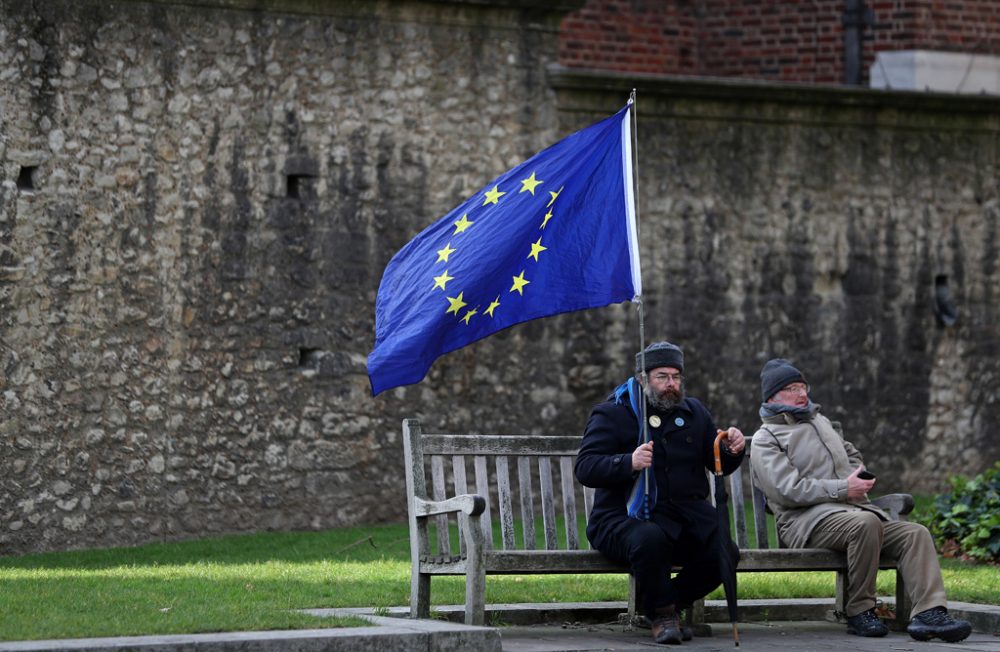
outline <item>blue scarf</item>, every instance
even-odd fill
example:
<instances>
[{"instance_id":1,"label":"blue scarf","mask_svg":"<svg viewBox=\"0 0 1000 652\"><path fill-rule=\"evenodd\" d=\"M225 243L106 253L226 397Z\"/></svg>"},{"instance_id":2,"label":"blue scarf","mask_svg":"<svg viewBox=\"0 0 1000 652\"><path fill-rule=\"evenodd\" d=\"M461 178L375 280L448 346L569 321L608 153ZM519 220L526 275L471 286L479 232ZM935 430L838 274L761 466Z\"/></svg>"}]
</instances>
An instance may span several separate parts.
<instances>
[{"instance_id":1,"label":"blue scarf","mask_svg":"<svg viewBox=\"0 0 1000 652\"><path fill-rule=\"evenodd\" d=\"M657 489L655 476L650 473L652 467L647 467L637 476L627 502L627 511L630 518L647 521L651 519L651 506L657 502ZM633 376L615 389L612 395L616 404L623 404L627 401L636 417L638 424L638 439L637 446L644 444L644 430L642 420L642 402L643 398L642 389Z\"/></svg>"}]
</instances>

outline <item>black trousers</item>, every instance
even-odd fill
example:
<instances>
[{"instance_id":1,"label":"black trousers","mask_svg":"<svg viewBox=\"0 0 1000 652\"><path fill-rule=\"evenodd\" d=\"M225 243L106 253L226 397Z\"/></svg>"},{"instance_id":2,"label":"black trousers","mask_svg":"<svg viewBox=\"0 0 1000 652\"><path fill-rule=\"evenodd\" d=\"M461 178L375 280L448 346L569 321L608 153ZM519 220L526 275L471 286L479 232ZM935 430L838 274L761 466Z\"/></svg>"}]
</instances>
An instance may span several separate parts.
<instances>
[{"instance_id":1,"label":"black trousers","mask_svg":"<svg viewBox=\"0 0 1000 652\"><path fill-rule=\"evenodd\" d=\"M678 538L672 538L657 522L628 519L604 537L596 547L610 559L629 565L639 584L643 610L653 620L657 608L673 605L682 608L705 596L722 583L718 553L721 549L717 540L717 530L706 540L696 536L688 529L681 529ZM682 570L672 579L670 573L673 566L682 566ZM732 555L734 547L727 537L727 547Z\"/></svg>"}]
</instances>

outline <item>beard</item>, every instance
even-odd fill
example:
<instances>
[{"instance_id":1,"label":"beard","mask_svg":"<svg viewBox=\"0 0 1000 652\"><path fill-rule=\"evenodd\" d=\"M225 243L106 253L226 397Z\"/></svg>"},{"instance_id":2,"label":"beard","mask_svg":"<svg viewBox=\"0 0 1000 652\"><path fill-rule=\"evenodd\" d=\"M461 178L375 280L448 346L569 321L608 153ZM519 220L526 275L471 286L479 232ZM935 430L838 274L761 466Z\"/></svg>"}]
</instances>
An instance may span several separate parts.
<instances>
[{"instance_id":1,"label":"beard","mask_svg":"<svg viewBox=\"0 0 1000 652\"><path fill-rule=\"evenodd\" d=\"M682 383L677 389L667 388L661 393L657 393L651 388L647 386L644 391L650 406L655 409L662 412L666 412L672 409L678 405L683 401L685 395Z\"/></svg>"}]
</instances>

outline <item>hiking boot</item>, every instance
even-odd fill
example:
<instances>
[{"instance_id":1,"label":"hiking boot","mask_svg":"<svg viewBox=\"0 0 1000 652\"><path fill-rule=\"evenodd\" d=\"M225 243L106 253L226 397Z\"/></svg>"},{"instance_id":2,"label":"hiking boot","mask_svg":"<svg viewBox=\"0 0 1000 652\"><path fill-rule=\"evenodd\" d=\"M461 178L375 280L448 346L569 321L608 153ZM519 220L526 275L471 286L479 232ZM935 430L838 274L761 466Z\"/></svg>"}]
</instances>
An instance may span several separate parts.
<instances>
[{"instance_id":1,"label":"hiking boot","mask_svg":"<svg viewBox=\"0 0 1000 652\"><path fill-rule=\"evenodd\" d=\"M652 622L652 634L655 641L661 644L680 644L684 638L680 626L680 622L676 612L668 615L658 615Z\"/></svg>"},{"instance_id":2,"label":"hiking boot","mask_svg":"<svg viewBox=\"0 0 1000 652\"><path fill-rule=\"evenodd\" d=\"M687 611L683 612L689 617L686 619L680 617L680 629L683 641L688 641L692 640L693 634L693 629L689 623L690 615ZM645 615L637 615L633 622L633 626L638 628L651 629L651 625L652 621Z\"/></svg>"},{"instance_id":3,"label":"hiking boot","mask_svg":"<svg viewBox=\"0 0 1000 652\"><path fill-rule=\"evenodd\" d=\"M685 609L682 613L683 614L680 619L680 625L679 625L683 641L688 641L692 640L693 634L693 630L690 624L691 614L689 610Z\"/></svg>"},{"instance_id":4,"label":"hiking boot","mask_svg":"<svg viewBox=\"0 0 1000 652\"><path fill-rule=\"evenodd\" d=\"M956 642L961 641L968 637L972 630L971 624L965 620L956 620L949 615L946 608L938 606L921 612L914 616L908 626L907 631L913 639L920 641L927 641L936 636L946 642Z\"/></svg>"},{"instance_id":5,"label":"hiking boot","mask_svg":"<svg viewBox=\"0 0 1000 652\"><path fill-rule=\"evenodd\" d=\"M888 629L875 614L874 609L870 609L859 614L847 617L847 632L850 634L867 637L880 637L884 636L888 633Z\"/></svg>"}]
</instances>

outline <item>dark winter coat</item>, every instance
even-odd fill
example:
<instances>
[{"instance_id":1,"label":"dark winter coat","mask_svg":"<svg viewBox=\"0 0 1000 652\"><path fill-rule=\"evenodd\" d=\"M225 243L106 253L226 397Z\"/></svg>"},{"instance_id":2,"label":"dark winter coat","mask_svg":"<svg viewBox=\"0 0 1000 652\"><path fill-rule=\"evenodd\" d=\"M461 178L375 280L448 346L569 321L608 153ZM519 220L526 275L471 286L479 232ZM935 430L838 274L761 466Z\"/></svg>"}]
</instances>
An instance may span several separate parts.
<instances>
[{"instance_id":1,"label":"dark winter coat","mask_svg":"<svg viewBox=\"0 0 1000 652\"><path fill-rule=\"evenodd\" d=\"M653 444L653 468L658 490L657 501L653 509L653 517L675 540L685 528L700 540L707 541L716 528L717 516L708 498L710 490L705 470L714 468L713 444L717 428L708 410L695 398L685 398L681 404L666 413L649 408L647 418L659 416L660 426L648 428ZM589 418L575 466L576 476L583 485L597 489L587 529L587 537L595 548L602 549L602 538L627 519L627 500L639 472L632 471L631 456L639 443L638 421L629 404L611 400L595 406ZM722 457L723 473L728 474L739 468L744 452L734 455L724 450Z\"/></svg>"}]
</instances>

